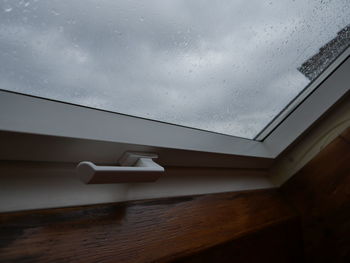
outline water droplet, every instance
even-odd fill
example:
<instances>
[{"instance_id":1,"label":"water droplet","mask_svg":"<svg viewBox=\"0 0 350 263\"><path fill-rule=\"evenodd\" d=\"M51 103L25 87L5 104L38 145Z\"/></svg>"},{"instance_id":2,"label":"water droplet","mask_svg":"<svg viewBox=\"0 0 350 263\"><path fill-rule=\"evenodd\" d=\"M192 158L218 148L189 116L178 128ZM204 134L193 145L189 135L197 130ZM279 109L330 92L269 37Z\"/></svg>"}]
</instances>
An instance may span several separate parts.
<instances>
[{"instance_id":1,"label":"water droplet","mask_svg":"<svg viewBox=\"0 0 350 263\"><path fill-rule=\"evenodd\" d=\"M72 25L76 24L76 20L72 19L69 19L69 21L68 19L66 23Z\"/></svg>"},{"instance_id":2,"label":"water droplet","mask_svg":"<svg viewBox=\"0 0 350 263\"><path fill-rule=\"evenodd\" d=\"M124 34L120 31L116 29L112 31L114 32L114 33L119 36L123 35Z\"/></svg>"},{"instance_id":3,"label":"water droplet","mask_svg":"<svg viewBox=\"0 0 350 263\"><path fill-rule=\"evenodd\" d=\"M54 9L52 9L51 11L51 15L52 14L56 16L59 16L61 14Z\"/></svg>"}]
</instances>

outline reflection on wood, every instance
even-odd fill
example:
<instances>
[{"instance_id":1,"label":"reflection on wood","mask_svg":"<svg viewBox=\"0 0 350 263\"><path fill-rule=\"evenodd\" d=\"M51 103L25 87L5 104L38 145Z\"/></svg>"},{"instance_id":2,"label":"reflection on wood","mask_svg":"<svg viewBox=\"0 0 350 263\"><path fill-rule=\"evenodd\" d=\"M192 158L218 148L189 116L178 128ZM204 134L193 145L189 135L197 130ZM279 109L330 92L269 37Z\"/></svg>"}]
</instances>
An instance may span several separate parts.
<instances>
[{"instance_id":1,"label":"reflection on wood","mask_svg":"<svg viewBox=\"0 0 350 263\"><path fill-rule=\"evenodd\" d=\"M259 190L251 191L165 199L80 207L2 214L0 218L0 257L6 262L70 262L77 260L83 262L164 262L195 253L216 245L231 241L269 226L277 224L282 224L295 218L293 212L279 199L279 193L275 190Z\"/></svg>"}]
</instances>

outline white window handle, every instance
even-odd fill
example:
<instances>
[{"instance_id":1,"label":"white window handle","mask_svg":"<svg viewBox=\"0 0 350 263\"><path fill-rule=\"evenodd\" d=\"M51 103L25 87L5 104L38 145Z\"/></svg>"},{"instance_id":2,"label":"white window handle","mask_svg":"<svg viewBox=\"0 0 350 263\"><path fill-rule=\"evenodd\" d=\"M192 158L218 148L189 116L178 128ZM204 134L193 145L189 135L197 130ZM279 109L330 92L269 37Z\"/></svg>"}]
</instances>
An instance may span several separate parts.
<instances>
[{"instance_id":1,"label":"white window handle","mask_svg":"<svg viewBox=\"0 0 350 263\"><path fill-rule=\"evenodd\" d=\"M153 159L157 158L158 156L154 154L149 154L126 152L119 161L120 166L98 166L90 162L85 161L78 164L76 168L77 172L79 176L82 181L88 184L100 184L123 183L146 182L152 182L157 180L164 172L164 168L153 161Z\"/></svg>"}]
</instances>

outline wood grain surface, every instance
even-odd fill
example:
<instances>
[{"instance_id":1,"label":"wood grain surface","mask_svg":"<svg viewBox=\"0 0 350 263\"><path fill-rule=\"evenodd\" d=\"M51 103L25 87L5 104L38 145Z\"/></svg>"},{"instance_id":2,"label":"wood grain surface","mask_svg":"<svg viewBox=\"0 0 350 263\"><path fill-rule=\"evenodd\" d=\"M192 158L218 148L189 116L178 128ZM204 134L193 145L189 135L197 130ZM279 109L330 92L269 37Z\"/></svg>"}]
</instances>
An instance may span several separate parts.
<instances>
[{"instance_id":1,"label":"wood grain surface","mask_svg":"<svg viewBox=\"0 0 350 263\"><path fill-rule=\"evenodd\" d=\"M305 250L305 254L307 262L350 262L350 141L348 141L350 129L348 129L324 149L296 175L292 178L284 185L280 189L289 203L294 206L301 217L303 230Z\"/></svg>"},{"instance_id":2,"label":"wood grain surface","mask_svg":"<svg viewBox=\"0 0 350 263\"><path fill-rule=\"evenodd\" d=\"M295 219L272 225L260 230L246 235L234 240L221 245L218 245L203 251L184 258L177 259L172 263L210 263L214 262L225 263L237 262L242 263L303 263L303 244L301 236L299 220Z\"/></svg>"},{"instance_id":3,"label":"wood grain surface","mask_svg":"<svg viewBox=\"0 0 350 263\"><path fill-rule=\"evenodd\" d=\"M279 193L275 190L250 191L164 199L79 207L0 214L0 262L167 262L199 252L214 246L228 242L259 231L267 227L288 222L295 219L295 214L280 198Z\"/></svg>"}]
</instances>

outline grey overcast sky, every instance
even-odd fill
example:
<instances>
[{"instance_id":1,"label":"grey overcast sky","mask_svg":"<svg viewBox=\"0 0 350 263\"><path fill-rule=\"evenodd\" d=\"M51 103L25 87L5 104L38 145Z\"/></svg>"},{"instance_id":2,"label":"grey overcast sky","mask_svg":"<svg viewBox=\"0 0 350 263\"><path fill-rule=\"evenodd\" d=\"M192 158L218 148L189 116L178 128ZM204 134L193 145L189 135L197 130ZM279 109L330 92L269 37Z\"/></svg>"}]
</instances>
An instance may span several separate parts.
<instances>
[{"instance_id":1,"label":"grey overcast sky","mask_svg":"<svg viewBox=\"0 0 350 263\"><path fill-rule=\"evenodd\" d=\"M304 61L317 52L321 46L336 36L337 32L350 23L350 0L277 0L273 1L251 0L143 0L136 1L98 0L36 0L30 1L0 0L0 88L93 107L243 137L252 138L298 94L310 82L297 69Z\"/></svg>"}]
</instances>

